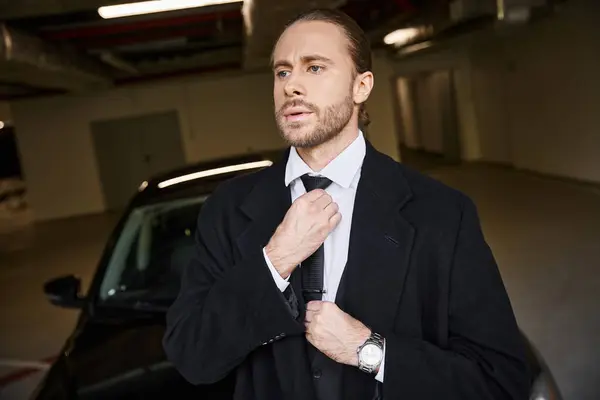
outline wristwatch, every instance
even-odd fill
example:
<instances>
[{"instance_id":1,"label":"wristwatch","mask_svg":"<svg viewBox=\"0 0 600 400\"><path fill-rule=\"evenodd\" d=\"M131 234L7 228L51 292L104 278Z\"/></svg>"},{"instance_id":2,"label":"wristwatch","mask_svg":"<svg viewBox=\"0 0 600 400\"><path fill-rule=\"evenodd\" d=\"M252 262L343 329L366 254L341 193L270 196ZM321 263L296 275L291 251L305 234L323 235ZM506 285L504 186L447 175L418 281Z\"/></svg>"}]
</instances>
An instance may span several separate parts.
<instances>
[{"instance_id":1,"label":"wristwatch","mask_svg":"<svg viewBox=\"0 0 600 400\"><path fill-rule=\"evenodd\" d=\"M372 374L376 372L383 360L384 340L382 336L377 333L372 332L369 338L357 349L358 359L358 367L361 371Z\"/></svg>"}]
</instances>

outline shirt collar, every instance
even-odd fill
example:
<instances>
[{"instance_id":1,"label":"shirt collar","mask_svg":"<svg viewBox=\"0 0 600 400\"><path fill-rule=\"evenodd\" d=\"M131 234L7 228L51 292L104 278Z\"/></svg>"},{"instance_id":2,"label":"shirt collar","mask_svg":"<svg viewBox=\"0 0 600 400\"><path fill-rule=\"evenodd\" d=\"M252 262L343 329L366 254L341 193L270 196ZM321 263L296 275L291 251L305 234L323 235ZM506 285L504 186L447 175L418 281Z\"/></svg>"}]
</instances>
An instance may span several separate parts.
<instances>
[{"instance_id":1,"label":"shirt collar","mask_svg":"<svg viewBox=\"0 0 600 400\"><path fill-rule=\"evenodd\" d=\"M355 140L324 168L318 173L314 172L302 159L296 151L295 147L291 147L286 167L285 180L286 187L295 180L305 174L318 175L326 177L340 186L344 188L349 188L353 182L354 178L361 167L366 153L366 143L362 131L359 130L359 135Z\"/></svg>"}]
</instances>

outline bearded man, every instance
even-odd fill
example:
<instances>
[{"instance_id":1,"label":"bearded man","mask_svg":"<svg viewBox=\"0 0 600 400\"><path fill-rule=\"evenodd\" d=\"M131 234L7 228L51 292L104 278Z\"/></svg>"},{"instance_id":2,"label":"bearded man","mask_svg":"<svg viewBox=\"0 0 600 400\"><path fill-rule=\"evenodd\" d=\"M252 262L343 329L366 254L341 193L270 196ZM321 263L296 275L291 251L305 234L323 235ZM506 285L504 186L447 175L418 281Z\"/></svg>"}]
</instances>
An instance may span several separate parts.
<instances>
[{"instance_id":1,"label":"bearded man","mask_svg":"<svg viewBox=\"0 0 600 400\"><path fill-rule=\"evenodd\" d=\"M474 203L465 195L403 166L374 149L359 129L369 123L364 105L374 85L369 44L362 29L343 12L328 10L314 10L301 15L287 26L272 51L274 111L279 131L289 145L283 161L261 171L230 180L220 186L202 208L196 232L196 252L183 277L179 296L168 312L164 345L167 355L186 379L195 384L211 384L234 372L236 379L234 400L321 400L422 399L443 400L527 399L528 377L524 347L498 268L482 234Z\"/></svg>"}]
</instances>

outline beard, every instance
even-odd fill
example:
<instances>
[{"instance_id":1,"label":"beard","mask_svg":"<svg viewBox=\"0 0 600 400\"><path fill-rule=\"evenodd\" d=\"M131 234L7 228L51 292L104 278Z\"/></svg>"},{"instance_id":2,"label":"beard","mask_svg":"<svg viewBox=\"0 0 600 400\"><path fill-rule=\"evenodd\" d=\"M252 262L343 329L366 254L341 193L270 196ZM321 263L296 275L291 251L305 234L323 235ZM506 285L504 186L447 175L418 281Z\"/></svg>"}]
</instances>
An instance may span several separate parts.
<instances>
[{"instance_id":1,"label":"beard","mask_svg":"<svg viewBox=\"0 0 600 400\"><path fill-rule=\"evenodd\" d=\"M352 116L354 108L354 102L349 94L344 100L337 104L331 105L321 109L314 105L300 100L288 101L277 111L275 116L279 132L288 145L298 148L310 148L318 146L329 141L337 136L348 124ZM316 125L311 129L307 121L290 122L286 122L284 114L285 110L292 106L299 106L304 107L311 111L317 120Z\"/></svg>"}]
</instances>

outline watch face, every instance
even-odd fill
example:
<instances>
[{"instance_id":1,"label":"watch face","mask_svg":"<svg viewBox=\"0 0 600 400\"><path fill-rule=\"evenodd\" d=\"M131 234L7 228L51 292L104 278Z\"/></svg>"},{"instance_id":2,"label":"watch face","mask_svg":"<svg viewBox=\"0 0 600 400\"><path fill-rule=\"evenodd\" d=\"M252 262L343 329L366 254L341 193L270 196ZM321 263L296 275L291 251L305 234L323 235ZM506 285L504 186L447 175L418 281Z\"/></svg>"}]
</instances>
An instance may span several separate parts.
<instances>
[{"instance_id":1,"label":"watch face","mask_svg":"<svg viewBox=\"0 0 600 400\"><path fill-rule=\"evenodd\" d=\"M360 357L363 363L371 366L375 366L382 360L383 352L381 348L374 344L368 344L363 347L360 352Z\"/></svg>"}]
</instances>

